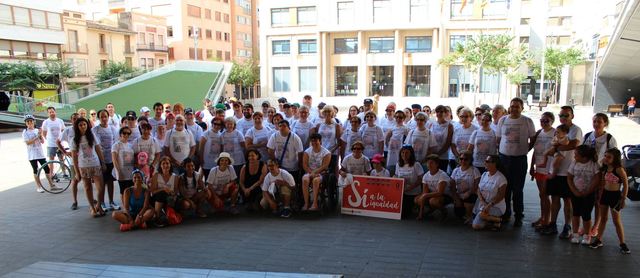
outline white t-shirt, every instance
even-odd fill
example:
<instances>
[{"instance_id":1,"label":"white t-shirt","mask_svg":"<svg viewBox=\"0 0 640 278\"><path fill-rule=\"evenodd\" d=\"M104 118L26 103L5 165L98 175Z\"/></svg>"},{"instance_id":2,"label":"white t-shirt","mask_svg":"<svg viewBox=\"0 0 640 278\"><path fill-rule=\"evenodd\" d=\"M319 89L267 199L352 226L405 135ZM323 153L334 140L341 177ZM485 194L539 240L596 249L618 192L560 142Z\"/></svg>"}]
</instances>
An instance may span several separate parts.
<instances>
[{"instance_id":1,"label":"white t-shirt","mask_svg":"<svg viewBox=\"0 0 640 278\"><path fill-rule=\"evenodd\" d=\"M408 133L404 143L412 146L413 147L417 162L418 161L424 161L428 153L429 149L437 147L436 136L428 129L421 130L417 129L410 129Z\"/></svg>"},{"instance_id":2,"label":"white t-shirt","mask_svg":"<svg viewBox=\"0 0 640 278\"><path fill-rule=\"evenodd\" d=\"M595 132L592 131L586 139L582 144L591 146L591 147L596 149L596 152L598 156L598 163L600 163L604 157L604 155L607 149L610 148L618 147L616 139L612 136L608 143L609 143L607 148L607 136L608 135L607 131L595 139Z\"/></svg>"},{"instance_id":3,"label":"white t-shirt","mask_svg":"<svg viewBox=\"0 0 640 278\"><path fill-rule=\"evenodd\" d=\"M453 171L451 175L451 179L456 182L456 193L460 195L468 191L473 189L475 179L480 179L481 175L479 171L476 167L470 167L466 170L462 170L461 167L456 167Z\"/></svg>"},{"instance_id":4,"label":"white t-shirt","mask_svg":"<svg viewBox=\"0 0 640 278\"><path fill-rule=\"evenodd\" d=\"M45 157L40 139L38 139L31 144L27 146L27 150L28 160L44 159ZM36 128L30 130L28 129L23 130L22 137L25 142L32 140L40 137L38 136L39 130Z\"/></svg>"},{"instance_id":5,"label":"white t-shirt","mask_svg":"<svg viewBox=\"0 0 640 278\"><path fill-rule=\"evenodd\" d=\"M156 136L155 135L157 130L157 126L161 124L165 124L166 123L164 119L162 118L161 118L158 120L157 120L153 117L151 117L147 119L149 123L152 127L152 135Z\"/></svg>"},{"instance_id":6,"label":"white t-shirt","mask_svg":"<svg viewBox=\"0 0 640 278\"><path fill-rule=\"evenodd\" d=\"M581 163L574 161L570 165L567 173L573 175L573 181L576 188L579 192L583 193L589 191L591 188L591 182L594 178L594 175L599 172L599 167L597 163L592 161L585 163Z\"/></svg>"},{"instance_id":7,"label":"white t-shirt","mask_svg":"<svg viewBox=\"0 0 640 278\"><path fill-rule=\"evenodd\" d=\"M303 123L298 120L293 122L291 129L295 134L299 136L305 149L309 147L310 141L309 143L310 130L315 127L315 124L308 120L307 121Z\"/></svg>"},{"instance_id":8,"label":"white t-shirt","mask_svg":"<svg viewBox=\"0 0 640 278\"><path fill-rule=\"evenodd\" d=\"M344 155L345 157L351 154L352 152L351 147L354 142L359 141L363 142L363 139L360 132L358 131L354 131L351 129L347 129L349 130L344 130L341 136L341 141L345 142L345 151ZM324 142L324 137L323 140Z\"/></svg>"},{"instance_id":9,"label":"white t-shirt","mask_svg":"<svg viewBox=\"0 0 640 278\"><path fill-rule=\"evenodd\" d=\"M375 177L389 177L391 176L389 170L383 167L379 173L376 169L372 169L370 175L370 176Z\"/></svg>"},{"instance_id":10,"label":"white t-shirt","mask_svg":"<svg viewBox=\"0 0 640 278\"><path fill-rule=\"evenodd\" d=\"M359 158L355 158L352 153L342 160L341 167L347 171L345 172L355 175L367 175L367 173L371 171L371 164L369 158L363 155Z\"/></svg>"},{"instance_id":11,"label":"white t-shirt","mask_svg":"<svg viewBox=\"0 0 640 278\"><path fill-rule=\"evenodd\" d=\"M453 123L447 122L441 124L436 122L436 123L432 125L431 130L432 134L435 139L435 150L437 151L441 149L446 143L448 132L449 125L453 125L451 124ZM439 156L440 159L449 159L449 152L445 152L441 154Z\"/></svg>"},{"instance_id":12,"label":"white t-shirt","mask_svg":"<svg viewBox=\"0 0 640 278\"><path fill-rule=\"evenodd\" d=\"M288 136L282 136L280 132L276 132L271 135L266 146L270 149L274 150L275 158L279 161L284 151L284 156L281 162L281 167L290 171L294 171L298 170L298 154L303 151L302 142L298 136L292 132L289 132L290 138L285 151L284 149Z\"/></svg>"},{"instance_id":13,"label":"white t-shirt","mask_svg":"<svg viewBox=\"0 0 640 278\"><path fill-rule=\"evenodd\" d=\"M361 135L365 147L364 151L364 155L368 157L372 157L376 154L383 154L379 150L384 147L384 136L383 131L381 127L376 125L371 128L367 123L361 127L359 131Z\"/></svg>"},{"instance_id":14,"label":"white t-shirt","mask_svg":"<svg viewBox=\"0 0 640 278\"><path fill-rule=\"evenodd\" d=\"M166 188L171 190L175 190L176 188L176 181L178 176L172 174L169 179L168 182L165 182L164 177L163 179L162 174L158 173L156 178L157 184L158 189L161 189Z\"/></svg>"},{"instance_id":15,"label":"white t-shirt","mask_svg":"<svg viewBox=\"0 0 640 278\"><path fill-rule=\"evenodd\" d=\"M305 152L309 157L308 161L309 165L308 165L311 170L319 169L322 165L323 160L325 156L329 155L330 158L331 153L325 148L324 147L320 147L320 151L318 152L314 152L312 147L310 147L305 150Z\"/></svg>"},{"instance_id":16,"label":"white t-shirt","mask_svg":"<svg viewBox=\"0 0 640 278\"><path fill-rule=\"evenodd\" d=\"M92 127L92 131L95 137L98 137L100 140L100 145L102 149L104 155L104 159L106 164L112 163L111 150L114 143L118 141L119 135L119 131L113 126L107 125L107 127L103 127L99 125Z\"/></svg>"},{"instance_id":17,"label":"white t-shirt","mask_svg":"<svg viewBox=\"0 0 640 278\"><path fill-rule=\"evenodd\" d=\"M204 145L203 154L203 163L202 167L205 169L213 169L216 165L216 161L222 151L222 136L220 132L216 132L212 130L208 130L204 133L203 138L207 141Z\"/></svg>"},{"instance_id":18,"label":"white t-shirt","mask_svg":"<svg viewBox=\"0 0 640 278\"><path fill-rule=\"evenodd\" d=\"M134 141L136 139L141 137L141 133L137 125L134 127L130 127L131 133L131 134L128 138L128 143L130 143ZM115 137L117 138L113 140L117 140L118 137ZM118 135L119 137L119 132L117 132ZM119 131L119 127L117 130Z\"/></svg>"},{"instance_id":19,"label":"white t-shirt","mask_svg":"<svg viewBox=\"0 0 640 278\"><path fill-rule=\"evenodd\" d=\"M406 189L418 182L419 177L424 174L423 168L417 161L412 167L407 163L402 167L398 166L400 165L396 163L395 176L399 178L404 178L405 182L404 186L405 190L404 194L414 196L419 194L423 191L421 186L417 186L412 190L406 192Z\"/></svg>"},{"instance_id":20,"label":"white t-shirt","mask_svg":"<svg viewBox=\"0 0 640 278\"><path fill-rule=\"evenodd\" d=\"M322 135L322 146L329 150L333 149L337 144L336 131L337 127L335 126L338 124L334 123L327 125L323 120L323 122L319 124L318 133ZM336 150L331 154L336 155L338 154L338 148L336 148Z\"/></svg>"},{"instance_id":21,"label":"white t-shirt","mask_svg":"<svg viewBox=\"0 0 640 278\"><path fill-rule=\"evenodd\" d=\"M192 134L185 129L180 131L173 129L166 132L165 137L165 146L168 147L170 153L173 158L180 162L189 156L190 148L195 146L195 141Z\"/></svg>"},{"instance_id":22,"label":"white t-shirt","mask_svg":"<svg viewBox=\"0 0 640 278\"><path fill-rule=\"evenodd\" d=\"M272 130L265 126L259 130L254 127L248 129L245 134L245 140L251 139L253 144L260 144L265 143L265 146L259 147L257 149L261 155L261 161L267 161L269 157L266 144L273 132Z\"/></svg>"},{"instance_id":23,"label":"white t-shirt","mask_svg":"<svg viewBox=\"0 0 640 278\"><path fill-rule=\"evenodd\" d=\"M405 126L399 126L395 125L389 132L391 132L391 136L386 147L388 152L387 155L387 159L386 163L387 167L394 166L398 162L399 154L400 150L409 131L409 129ZM424 129L428 132L428 129Z\"/></svg>"},{"instance_id":24,"label":"white t-shirt","mask_svg":"<svg viewBox=\"0 0 640 278\"><path fill-rule=\"evenodd\" d=\"M122 170L121 169L121 173L114 168L111 174L118 180L132 180L132 172L134 168L135 159L134 152L129 143L124 143L117 141L111 148L111 152L118 154L118 161Z\"/></svg>"},{"instance_id":25,"label":"white t-shirt","mask_svg":"<svg viewBox=\"0 0 640 278\"><path fill-rule=\"evenodd\" d=\"M453 135L452 144L455 144L457 150L459 154L460 153L467 150L469 144L469 140L473 132L477 130L479 128L478 127L474 125L470 125L470 127L466 128L462 126L459 127L455 129Z\"/></svg>"},{"instance_id":26,"label":"white t-shirt","mask_svg":"<svg viewBox=\"0 0 640 278\"><path fill-rule=\"evenodd\" d=\"M74 136L74 131L72 126L69 127L65 128L65 129L60 136L60 139L61 143L64 142L66 142L70 149Z\"/></svg>"},{"instance_id":27,"label":"white t-shirt","mask_svg":"<svg viewBox=\"0 0 640 278\"><path fill-rule=\"evenodd\" d=\"M269 171L265 177L265 178L261 187L262 191L269 191L271 184L278 180L284 180L290 187L294 187L295 185L295 181L293 177L290 173L283 169L279 169L279 173L275 176Z\"/></svg>"},{"instance_id":28,"label":"white t-shirt","mask_svg":"<svg viewBox=\"0 0 640 278\"><path fill-rule=\"evenodd\" d=\"M244 142L244 135L237 130L230 131L226 130L222 132L223 151L230 154L234 161L234 165L241 165L245 163L244 157L244 153L245 149L242 145Z\"/></svg>"},{"instance_id":29,"label":"white t-shirt","mask_svg":"<svg viewBox=\"0 0 640 278\"><path fill-rule=\"evenodd\" d=\"M65 128L64 122L60 118L56 118L52 120L49 118L43 121L41 128L42 130L47 132L45 139L46 141L46 147L57 147L56 140L59 139L60 135Z\"/></svg>"},{"instance_id":30,"label":"white t-shirt","mask_svg":"<svg viewBox=\"0 0 640 278\"><path fill-rule=\"evenodd\" d=\"M118 130L119 130L121 124L121 120L122 118L120 115L116 114L112 115L114 116L109 116L108 125L113 126Z\"/></svg>"},{"instance_id":31,"label":"white t-shirt","mask_svg":"<svg viewBox=\"0 0 640 278\"><path fill-rule=\"evenodd\" d=\"M564 156L564 158L561 162L559 169L555 170L556 175L561 176L567 176L569 167L574 160L574 149L569 151L560 151L560 154ZM578 146L583 141L583 135L581 130L576 124L572 124L567 135L569 141L574 140L578 140Z\"/></svg>"},{"instance_id":32,"label":"white t-shirt","mask_svg":"<svg viewBox=\"0 0 640 278\"><path fill-rule=\"evenodd\" d=\"M72 138L70 143L72 151L78 151L78 165L80 168L97 167L101 166L99 158L97 153L95 149L95 146L100 144L99 138L95 137L94 145L90 147L85 135L84 137L82 135L79 146L74 143ZM86 132L91 132L90 130Z\"/></svg>"},{"instance_id":33,"label":"white t-shirt","mask_svg":"<svg viewBox=\"0 0 640 278\"><path fill-rule=\"evenodd\" d=\"M500 188L507 185L507 181L505 177L502 173L498 171L492 176L487 170L482 176L479 183L478 194L482 196L487 203L491 202L498 193ZM506 209L506 204L504 198L498 203L494 204L493 208L497 208L501 213L504 213ZM480 211L484 208L483 204L478 206L478 211ZM479 200L477 204L480 204Z\"/></svg>"},{"instance_id":34,"label":"white t-shirt","mask_svg":"<svg viewBox=\"0 0 640 278\"><path fill-rule=\"evenodd\" d=\"M156 154L161 152L161 148L156 139L152 137L146 140L141 137L133 141L131 145L132 148L135 154L142 152L146 152L148 154L149 158L148 163L150 164L152 162L155 155Z\"/></svg>"},{"instance_id":35,"label":"white t-shirt","mask_svg":"<svg viewBox=\"0 0 640 278\"><path fill-rule=\"evenodd\" d=\"M508 115L503 117L499 120L496 137L500 138L499 152L504 155L511 156L522 156L527 154L529 150L529 138L535 136L535 130L533 122L531 119L523 115L516 119L513 119Z\"/></svg>"},{"instance_id":36,"label":"white t-shirt","mask_svg":"<svg viewBox=\"0 0 640 278\"><path fill-rule=\"evenodd\" d=\"M484 161L488 155L497 154L497 145L495 132L492 130L486 131L479 129L472 133L469 139L469 144L474 145L473 154L473 166L478 167L484 167Z\"/></svg>"},{"instance_id":37,"label":"white t-shirt","mask_svg":"<svg viewBox=\"0 0 640 278\"><path fill-rule=\"evenodd\" d=\"M430 171L427 171L422 178L422 183L427 185L429 192L437 192L439 188L439 183L444 182L446 183L444 194L450 196L452 196L451 191L449 186L450 180L449 176L443 171L439 169L437 173L432 175Z\"/></svg>"},{"instance_id":38,"label":"white t-shirt","mask_svg":"<svg viewBox=\"0 0 640 278\"><path fill-rule=\"evenodd\" d=\"M533 148L535 160L535 164L538 165L543 163L545 158L545 152L552 147L552 140L555 133L555 129L551 128L548 132L541 130L538 135L535 143ZM550 156L547 161L547 164L543 167L536 166L536 173L544 174L548 174L549 168L553 160Z\"/></svg>"},{"instance_id":39,"label":"white t-shirt","mask_svg":"<svg viewBox=\"0 0 640 278\"><path fill-rule=\"evenodd\" d=\"M186 129L190 132L191 132L194 138L194 141L198 144L202 135L204 132L202 128L197 124L195 123L192 125L185 124L185 129Z\"/></svg>"},{"instance_id":40,"label":"white t-shirt","mask_svg":"<svg viewBox=\"0 0 640 278\"><path fill-rule=\"evenodd\" d=\"M243 117L243 118L237 121L236 124L236 130L240 131L242 134L246 134L246 132L250 129L254 127L254 122L252 118L247 119Z\"/></svg>"},{"instance_id":41,"label":"white t-shirt","mask_svg":"<svg viewBox=\"0 0 640 278\"><path fill-rule=\"evenodd\" d=\"M229 166L227 168L225 171L220 170L217 166L210 170L206 183L211 185L214 191L217 195L221 195L223 190L223 186L235 180L237 177L233 167Z\"/></svg>"}]
</instances>

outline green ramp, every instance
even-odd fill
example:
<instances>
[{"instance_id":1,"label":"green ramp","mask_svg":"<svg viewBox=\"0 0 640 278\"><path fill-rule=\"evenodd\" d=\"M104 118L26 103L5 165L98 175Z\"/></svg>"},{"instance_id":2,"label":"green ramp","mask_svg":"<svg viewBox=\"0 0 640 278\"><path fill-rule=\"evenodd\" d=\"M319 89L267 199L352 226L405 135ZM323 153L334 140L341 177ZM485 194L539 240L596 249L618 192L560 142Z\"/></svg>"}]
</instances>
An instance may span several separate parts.
<instances>
[{"instance_id":1,"label":"green ramp","mask_svg":"<svg viewBox=\"0 0 640 278\"><path fill-rule=\"evenodd\" d=\"M146 106L152 109L154 102L169 103L173 104L179 102L190 108L201 109L202 101L205 97L216 100L221 96L231 67L231 63L224 63L200 61L179 61L174 63L141 75L81 99L74 103L76 108L94 109L98 110L104 108L106 104L110 102L114 104L118 114L122 115L129 110L133 110L138 114L141 107Z\"/></svg>"}]
</instances>

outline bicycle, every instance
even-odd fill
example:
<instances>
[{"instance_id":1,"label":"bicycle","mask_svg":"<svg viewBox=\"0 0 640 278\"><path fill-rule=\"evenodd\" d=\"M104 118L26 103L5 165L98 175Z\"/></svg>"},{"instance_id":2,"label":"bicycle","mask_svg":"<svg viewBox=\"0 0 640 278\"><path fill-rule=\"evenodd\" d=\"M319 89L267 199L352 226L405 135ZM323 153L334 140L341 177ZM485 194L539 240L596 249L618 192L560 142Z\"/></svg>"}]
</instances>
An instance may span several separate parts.
<instances>
[{"instance_id":1,"label":"bicycle","mask_svg":"<svg viewBox=\"0 0 640 278\"><path fill-rule=\"evenodd\" d=\"M53 182L50 187L42 186L42 189L49 193L58 194L66 191L72 182L75 174L69 157L70 156L64 155L61 160L54 160L50 161L40 166L37 172L37 175L40 180L47 180L47 174L44 167L48 167L50 171L51 181Z\"/></svg>"}]
</instances>

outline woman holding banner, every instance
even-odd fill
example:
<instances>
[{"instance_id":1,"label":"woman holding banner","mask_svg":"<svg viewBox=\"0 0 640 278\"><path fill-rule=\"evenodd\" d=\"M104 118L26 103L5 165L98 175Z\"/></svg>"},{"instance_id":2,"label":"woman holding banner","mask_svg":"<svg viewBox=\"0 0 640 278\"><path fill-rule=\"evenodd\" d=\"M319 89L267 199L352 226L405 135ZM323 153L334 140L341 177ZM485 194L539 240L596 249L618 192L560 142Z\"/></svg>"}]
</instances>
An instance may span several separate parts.
<instances>
[{"instance_id":1,"label":"woman holding banner","mask_svg":"<svg viewBox=\"0 0 640 278\"><path fill-rule=\"evenodd\" d=\"M416 161L415 151L411 145L405 145L401 148L398 162L396 165L395 177L405 179L404 188L402 210L402 218L405 219L409 217L413 214L414 198L421 193L421 182L424 172L420 163Z\"/></svg>"}]
</instances>

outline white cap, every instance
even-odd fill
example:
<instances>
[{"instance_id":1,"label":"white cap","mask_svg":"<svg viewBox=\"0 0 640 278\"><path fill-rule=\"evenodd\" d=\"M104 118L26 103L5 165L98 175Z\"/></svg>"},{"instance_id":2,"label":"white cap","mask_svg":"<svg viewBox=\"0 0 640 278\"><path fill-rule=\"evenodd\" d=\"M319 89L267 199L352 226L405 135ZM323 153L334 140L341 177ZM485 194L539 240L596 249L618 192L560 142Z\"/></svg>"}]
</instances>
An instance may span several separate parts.
<instances>
[{"instance_id":1,"label":"white cap","mask_svg":"<svg viewBox=\"0 0 640 278\"><path fill-rule=\"evenodd\" d=\"M150 112L150 109L147 107L145 106L141 108L140 111L142 113Z\"/></svg>"}]
</instances>

